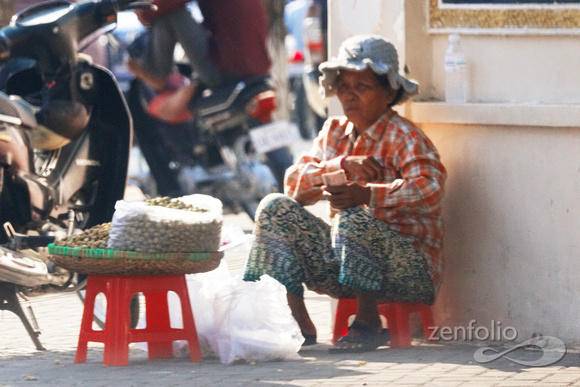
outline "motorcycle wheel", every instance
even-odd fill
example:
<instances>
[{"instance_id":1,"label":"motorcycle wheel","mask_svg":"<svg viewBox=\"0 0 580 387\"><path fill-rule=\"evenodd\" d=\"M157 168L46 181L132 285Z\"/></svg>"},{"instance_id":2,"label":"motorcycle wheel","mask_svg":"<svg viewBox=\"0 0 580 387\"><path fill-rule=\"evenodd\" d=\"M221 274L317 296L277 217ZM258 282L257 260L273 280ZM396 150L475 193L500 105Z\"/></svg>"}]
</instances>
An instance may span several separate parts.
<instances>
[{"instance_id":1,"label":"motorcycle wheel","mask_svg":"<svg viewBox=\"0 0 580 387\"><path fill-rule=\"evenodd\" d=\"M100 293L95 301L94 321L101 329L105 329L106 315L106 297ZM131 330L136 328L140 318L140 298L139 294L135 294L132 298L130 304ZM76 292L83 303L84 303L85 299L85 291L86 290L82 289Z\"/></svg>"}]
</instances>

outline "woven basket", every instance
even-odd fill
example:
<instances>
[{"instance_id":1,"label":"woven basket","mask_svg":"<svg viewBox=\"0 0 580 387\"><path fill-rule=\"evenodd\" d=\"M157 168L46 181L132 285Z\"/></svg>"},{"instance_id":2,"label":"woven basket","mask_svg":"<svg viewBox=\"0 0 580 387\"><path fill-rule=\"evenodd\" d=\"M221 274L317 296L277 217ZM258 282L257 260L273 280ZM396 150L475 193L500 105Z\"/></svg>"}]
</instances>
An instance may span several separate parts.
<instances>
[{"instance_id":1,"label":"woven basket","mask_svg":"<svg viewBox=\"0 0 580 387\"><path fill-rule=\"evenodd\" d=\"M70 271L83 274L120 275L175 275L208 272L218 267L223 256L223 252L164 253L155 254L105 249L74 248L49 244L48 249L51 260L57 265Z\"/></svg>"}]
</instances>

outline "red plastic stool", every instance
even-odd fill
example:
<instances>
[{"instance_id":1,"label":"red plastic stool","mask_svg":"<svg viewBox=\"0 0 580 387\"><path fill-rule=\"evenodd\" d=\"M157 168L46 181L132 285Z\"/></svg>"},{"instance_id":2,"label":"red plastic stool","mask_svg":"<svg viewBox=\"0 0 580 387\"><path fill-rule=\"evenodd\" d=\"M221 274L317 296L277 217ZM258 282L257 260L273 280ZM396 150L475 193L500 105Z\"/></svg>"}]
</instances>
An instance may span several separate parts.
<instances>
[{"instance_id":1,"label":"red plastic stool","mask_svg":"<svg viewBox=\"0 0 580 387\"><path fill-rule=\"evenodd\" d=\"M108 366L126 366L129 360L129 342L148 342L148 359L173 357L173 340L188 340L191 360L195 362L201 360L201 353L189 297L185 275L135 276L88 275L85 302L78 345L74 363L85 362L87 357L87 345L88 341L104 343L104 354L103 365ZM146 329L130 329L130 301L133 295L140 292L144 294L146 306ZM183 320L183 329L171 328L167 296L169 291L175 292L180 297ZM107 300L105 328L101 331L92 329L95 298L99 293L103 293Z\"/></svg>"},{"instance_id":2,"label":"red plastic stool","mask_svg":"<svg viewBox=\"0 0 580 387\"><path fill-rule=\"evenodd\" d=\"M411 339L409 319L411 313L417 312L420 313L424 335L426 340L435 340L431 335L434 328L434 324L430 307L423 303L382 302L378 303L379 314L386 318L391 339L390 348L407 348L411 346ZM332 343L336 342L341 337L347 334L348 327L348 321L349 317L357 314L358 304L356 299L344 298L339 298L335 316Z\"/></svg>"}]
</instances>

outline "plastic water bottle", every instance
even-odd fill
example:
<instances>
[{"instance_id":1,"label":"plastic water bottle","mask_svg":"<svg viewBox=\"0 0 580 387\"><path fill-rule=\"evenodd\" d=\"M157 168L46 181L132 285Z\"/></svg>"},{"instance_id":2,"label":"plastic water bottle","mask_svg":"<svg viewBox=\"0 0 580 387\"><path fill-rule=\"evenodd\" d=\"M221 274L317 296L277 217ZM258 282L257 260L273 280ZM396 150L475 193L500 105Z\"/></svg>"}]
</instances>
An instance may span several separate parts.
<instances>
[{"instance_id":1,"label":"plastic water bottle","mask_svg":"<svg viewBox=\"0 0 580 387\"><path fill-rule=\"evenodd\" d=\"M459 104L467 102L467 67L464 53L460 43L460 37L456 34L449 35L449 45L445 53L445 99L447 103Z\"/></svg>"}]
</instances>

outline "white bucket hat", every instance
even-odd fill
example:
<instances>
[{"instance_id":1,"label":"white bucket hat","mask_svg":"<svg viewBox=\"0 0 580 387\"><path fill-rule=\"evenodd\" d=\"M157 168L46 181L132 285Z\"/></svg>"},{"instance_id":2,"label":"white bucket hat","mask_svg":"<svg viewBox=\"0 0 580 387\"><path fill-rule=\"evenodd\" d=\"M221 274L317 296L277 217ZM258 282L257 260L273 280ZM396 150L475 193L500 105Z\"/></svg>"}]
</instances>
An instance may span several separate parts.
<instances>
[{"instance_id":1,"label":"white bucket hat","mask_svg":"<svg viewBox=\"0 0 580 387\"><path fill-rule=\"evenodd\" d=\"M395 47L389 42L379 35L359 35L346 39L339 48L338 56L320 64L319 69L323 75L319 78L320 92L324 98L330 97L336 94L335 85L340 69L357 71L361 71L369 67L378 75L386 75L392 88L396 90L403 88L403 94L398 102L402 102L412 95L417 94L419 85L416 83L407 79L399 74L398 54Z\"/></svg>"}]
</instances>

